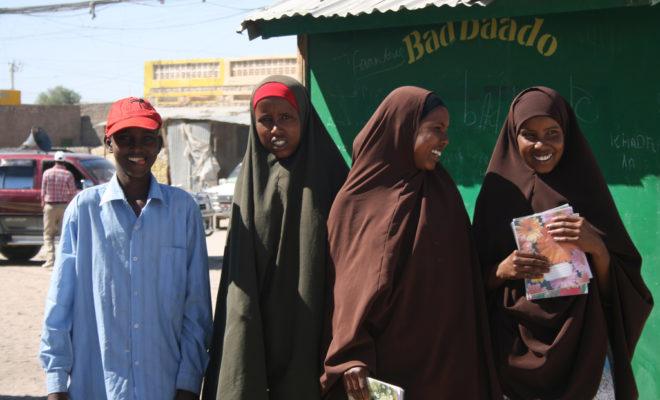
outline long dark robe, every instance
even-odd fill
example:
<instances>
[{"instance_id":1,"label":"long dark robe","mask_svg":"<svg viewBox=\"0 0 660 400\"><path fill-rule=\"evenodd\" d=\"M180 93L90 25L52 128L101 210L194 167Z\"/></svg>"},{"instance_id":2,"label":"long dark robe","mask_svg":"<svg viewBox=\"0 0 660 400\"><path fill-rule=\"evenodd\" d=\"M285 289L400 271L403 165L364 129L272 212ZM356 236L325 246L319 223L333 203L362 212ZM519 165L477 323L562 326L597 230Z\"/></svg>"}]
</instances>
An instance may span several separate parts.
<instances>
[{"instance_id":1,"label":"long dark robe","mask_svg":"<svg viewBox=\"0 0 660 400\"><path fill-rule=\"evenodd\" d=\"M430 91L414 87L401 87L388 95L356 138L353 147L353 166L332 207L328 223L331 258L334 266L334 310L332 320L332 340L326 359L322 384L329 397L346 397L341 380L344 372L355 366L365 366L373 377L403 387L409 400L434 399L476 399L497 398L499 393L489 345L484 295L476 252L471 237L469 220L460 195L448 173L439 164L433 172L416 169L413 159L413 147L423 105Z\"/></svg>"},{"instance_id":2,"label":"long dark robe","mask_svg":"<svg viewBox=\"0 0 660 400\"><path fill-rule=\"evenodd\" d=\"M294 92L299 107L301 127L301 142L296 152L286 160L279 161L261 145L257 136L253 109L247 148L240 175L237 181L216 309L210 362L203 390L203 399L242 400L278 399L287 400L320 398L319 378L321 371L321 342L323 331L327 266L328 260L326 219L334 196L345 179L347 167L312 107L304 87L294 80L286 77L275 76L264 80L258 87L268 82L282 82Z\"/></svg>"},{"instance_id":3,"label":"long dark robe","mask_svg":"<svg viewBox=\"0 0 660 400\"><path fill-rule=\"evenodd\" d=\"M543 87L535 87L524 91L514 100L495 147L476 206L474 221L475 235L485 279L516 247L510 224L512 219L568 203L582 216L603 233L602 237L610 254L611 304L606 304L600 294L596 279L590 282L588 295L555 298L532 301L525 300L524 280L510 280L489 294L492 340L502 386L506 394L513 399L593 399L600 382L609 339L613 356L613 371L617 399L632 399L638 397L631 364L634 349L653 304L651 296L640 275L641 259L621 220L608 188L588 144L581 132L572 109L556 91ZM519 155L516 136L521 125L533 116L550 116L562 126L565 137L564 153L556 167L549 174L536 174Z\"/></svg>"}]
</instances>

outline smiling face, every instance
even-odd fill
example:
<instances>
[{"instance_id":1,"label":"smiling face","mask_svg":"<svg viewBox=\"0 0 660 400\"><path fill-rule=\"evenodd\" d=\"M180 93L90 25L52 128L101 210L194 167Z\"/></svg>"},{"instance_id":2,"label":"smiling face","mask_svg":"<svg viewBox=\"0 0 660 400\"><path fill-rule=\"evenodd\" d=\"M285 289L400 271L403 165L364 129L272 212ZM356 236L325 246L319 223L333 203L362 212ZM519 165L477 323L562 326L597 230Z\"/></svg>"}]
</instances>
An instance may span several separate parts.
<instances>
[{"instance_id":1,"label":"smiling face","mask_svg":"<svg viewBox=\"0 0 660 400\"><path fill-rule=\"evenodd\" d=\"M108 149L114 156L116 162L118 178L122 179L139 179L149 175L151 169L162 146L162 139L157 131L152 131L140 128L128 128L115 133L111 137L106 139L106 145Z\"/></svg>"},{"instance_id":2,"label":"smiling face","mask_svg":"<svg viewBox=\"0 0 660 400\"><path fill-rule=\"evenodd\" d=\"M545 116L537 116L529 119L523 123L518 132L517 137L517 141L519 153L529 167L533 169L540 174L550 173L556 166L562 157L564 150L564 134L563 130L557 121L552 118Z\"/></svg>"},{"instance_id":3,"label":"smiling face","mask_svg":"<svg viewBox=\"0 0 660 400\"><path fill-rule=\"evenodd\" d=\"M259 140L266 150L275 155L277 159L284 159L289 157L295 152L299 145L301 137L301 129L298 111L285 99L278 97L268 97L258 102L255 108L256 129Z\"/></svg>"},{"instance_id":4,"label":"smiling face","mask_svg":"<svg viewBox=\"0 0 660 400\"><path fill-rule=\"evenodd\" d=\"M449 143L447 132L449 125L449 113L446 107L437 107L422 119L416 135L414 146L414 163L417 168L423 170L434 170L440 153L444 150Z\"/></svg>"}]
</instances>

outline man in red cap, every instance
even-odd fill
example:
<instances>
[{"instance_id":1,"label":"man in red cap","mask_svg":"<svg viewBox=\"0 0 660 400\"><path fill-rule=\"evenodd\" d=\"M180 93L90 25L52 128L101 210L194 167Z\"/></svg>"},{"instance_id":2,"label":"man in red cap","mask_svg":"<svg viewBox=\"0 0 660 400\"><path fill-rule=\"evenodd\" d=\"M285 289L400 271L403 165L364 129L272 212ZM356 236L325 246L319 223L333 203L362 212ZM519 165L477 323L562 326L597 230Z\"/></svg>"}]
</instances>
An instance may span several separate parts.
<instances>
[{"instance_id":1,"label":"man in red cap","mask_svg":"<svg viewBox=\"0 0 660 400\"><path fill-rule=\"evenodd\" d=\"M203 224L197 203L189 194L177 188L159 184L150 171L163 144L160 134L161 117L147 100L130 97L112 104L107 120L105 144L116 160L117 173L109 182L83 191L72 201L65 212L61 249L57 259L47 300L40 356L47 378L48 399L127 399L180 400L197 399L208 360L207 350L212 326L208 265Z\"/></svg>"}]
</instances>

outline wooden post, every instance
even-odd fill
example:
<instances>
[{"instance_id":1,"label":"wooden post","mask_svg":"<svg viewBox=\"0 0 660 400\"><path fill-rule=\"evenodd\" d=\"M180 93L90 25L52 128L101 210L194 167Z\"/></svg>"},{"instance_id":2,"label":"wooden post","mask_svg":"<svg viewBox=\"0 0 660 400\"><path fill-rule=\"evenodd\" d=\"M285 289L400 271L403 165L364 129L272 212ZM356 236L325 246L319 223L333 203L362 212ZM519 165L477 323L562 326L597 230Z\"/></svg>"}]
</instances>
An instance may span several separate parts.
<instances>
[{"instance_id":1,"label":"wooden post","mask_svg":"<svg viewBox=\"0 0 660 400\"><path fill-rule=\"evenodd\" d=\"M309 75L307 58L308 56L308 39L307 34L302 34L297 36L298 51L297 56L297 60L299 68L299 78L301 82L305 87L309 88Z\"/></svg>"}]
</instances>

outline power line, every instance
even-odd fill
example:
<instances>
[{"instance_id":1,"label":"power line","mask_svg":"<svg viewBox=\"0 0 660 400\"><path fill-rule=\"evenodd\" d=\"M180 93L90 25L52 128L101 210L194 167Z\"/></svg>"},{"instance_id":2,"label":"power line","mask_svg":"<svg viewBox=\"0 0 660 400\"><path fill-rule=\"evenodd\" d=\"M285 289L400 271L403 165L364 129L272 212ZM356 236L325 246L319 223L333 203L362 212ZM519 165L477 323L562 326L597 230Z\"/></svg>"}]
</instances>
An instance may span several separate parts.
<instances>
[{"instance_id":1,"label":"power line","mask_svg":"<svg viewBox=\"0 0 660 400\"><path fill-rule=\"evenodd\" d=\"M0 14L8 14L29 15L43 13L63 12L72 11L83 9L89 9L89 14L91 14L92 18L95 18L95 10L97 6L113 5L115 4L135 2L137 0L93 0L89 1L70 3L65 3L46 5L8 8L0 8ZM163 0L159 0L161 4L165 1Z\"/></svg>"},{"instance_id":2,"label":"power line","mask_svg":"<svg viewBox=\"0 0 660 400\"><path fill-rule=\"evenodd\" d=\"M228 9L243 11L250 11L259 10L263 8L263 7L252 8L248 8L231 6L223 4L216 3L212 1L206 1L206 3L211 5L214 6L223 8Z\"/></svg>"},{"instance_id":3,"label":"power line","mask_svg":"<svg viewBox=\"0 0 660 400\"><path fill-rule=\"evenodd\" d=\"M239 11L234 13L215 16L214 17L202 20L197 20L169 25L150 26L128 27L94 27L81 25L60 23L64 25L76 27L80 29L89 29L97 31L149 31L170 29L179 28L189 28L193 26L220 21L220 20L232 18L247 13L247 11Z\"/></svg>"},{"instance_id":4,"label":"power line","mask_svg":"<svg viewBox=\"0 0 660 400\"><path fill-rule=\"evenodd\" d=\"M10 36L0 37L0 39L7 40L17 40L38 37L77 33L82 29L87 29L91 31L100 33L129 31L140 32L151 31L168 30L182 28L184 29L204 24L213 23L221 20L233 18L249 12L241 10L233 13L214 16L214 17L202 20L198 20L168 25L145 26L131 27L114 27L90 26L64 22L55 20L47 17L41 17L52 23L65 27L73 28L75 29L66 29L58 31L38 33L33 33L15 36ZM80 36L76 34L72 37ZM256 9L247 9L249 10L257 10Z\"/></svg>"},{"instance_id":5,"label":"power line","mask_svg":"<svg viewBox=\"0 0 660 400\"><path fill-rule=\"evenodd\" d=\"M27 39L37 37L47 36L51 37L55 35L68 34L75 33L79 32L79 29L69 29L65 30L55 31L49 32L33 33L15 36L10 36L0 37L0 40L14 40Z\"/></svg>"}]
</instances>

